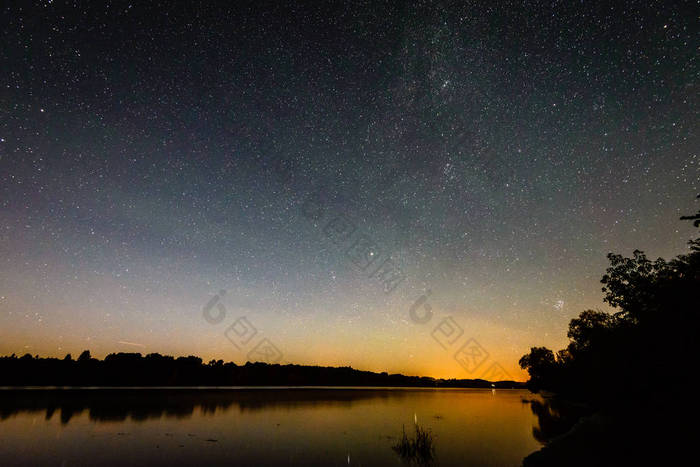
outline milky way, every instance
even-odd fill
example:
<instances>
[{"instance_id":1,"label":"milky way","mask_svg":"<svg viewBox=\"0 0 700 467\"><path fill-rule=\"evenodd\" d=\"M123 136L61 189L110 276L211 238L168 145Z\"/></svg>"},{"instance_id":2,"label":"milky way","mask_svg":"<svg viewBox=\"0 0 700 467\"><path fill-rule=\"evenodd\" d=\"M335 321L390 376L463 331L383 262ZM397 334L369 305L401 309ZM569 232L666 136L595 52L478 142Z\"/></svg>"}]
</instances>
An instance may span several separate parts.
<instances>
[{"instance_id":1,"label":"milky way","mask_svg":"<svg viewBox=\"0 0 700 467\"><path fill-rule=\"evenodd\" d=\"M79 5L55 1L5 6L2 15L0 118L0 353L75 354L88 347L97 356L116 351L158 352L246 362L256 344L267 338L280 362L345 365L364 369L438 376L475 377L497 364L513 378L523 379L516 360L533 345L564 346L567 321L586 308L603 308L599 281L610 251L628 254L638 247L653 257L680 254L694 231L677 218L697 210L694 199L700 189L697 153L697 4L693 2L496 2L433 3L365 2L331 6L315 2L276 5L212 3L138 5L120 1ZM469 342L477 342L485 361L461 362L456 352ZM220 290L220 320L206 320L202 309ZM249 343L234 342L253 328Z\"/></svg>"}]
</instances>

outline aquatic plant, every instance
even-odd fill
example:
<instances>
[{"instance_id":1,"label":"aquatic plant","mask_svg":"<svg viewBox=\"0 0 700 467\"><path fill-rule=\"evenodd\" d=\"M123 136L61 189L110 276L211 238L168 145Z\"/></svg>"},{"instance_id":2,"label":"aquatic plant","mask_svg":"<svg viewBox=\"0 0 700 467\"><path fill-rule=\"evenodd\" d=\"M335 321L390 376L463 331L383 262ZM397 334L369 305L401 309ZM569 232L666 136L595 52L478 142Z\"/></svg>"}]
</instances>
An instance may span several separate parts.
<instances>
[{"instance_id":1,"label":"aquatic plant","mask_svg":"<svg viewBox=\"0 0 700 467\"><path fill-rule=\"evenodd\" d=\"M432 463L435 455L435 449L432 435L429 430L425 430L417 424L415 426L415 435L412 439L408 437L405 430L405 426L402 426L402 438L391 448L403 459L409 461L413 461L420 465L428 465Z\"/></svg>"}]
</instances>

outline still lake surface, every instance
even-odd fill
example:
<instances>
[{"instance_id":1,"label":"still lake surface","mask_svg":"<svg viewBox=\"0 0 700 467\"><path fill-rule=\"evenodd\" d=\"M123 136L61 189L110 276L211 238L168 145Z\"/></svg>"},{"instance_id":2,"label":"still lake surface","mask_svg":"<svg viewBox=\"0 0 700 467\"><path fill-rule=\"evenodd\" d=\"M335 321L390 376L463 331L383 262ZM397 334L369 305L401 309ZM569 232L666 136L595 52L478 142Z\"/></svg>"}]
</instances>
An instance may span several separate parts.
<instances>
[{"instance_id":1,"label":"still lake surface","mask_svg":"<svg viewBox=\"0 0 700 467\"><path fill-rule=\"evenodd\" d=\"M410 436L416 423L432 433L435 447L435 465L446 466L482 465L518 466L525 456L542 446L533 433L539 423L528 402L538 397L525 390L382 388L236 388L162 389L0 390L0 465L264 465L375 466L407 465L392 448L401 436L403 425Z\"/></svg>"}]
</instances>

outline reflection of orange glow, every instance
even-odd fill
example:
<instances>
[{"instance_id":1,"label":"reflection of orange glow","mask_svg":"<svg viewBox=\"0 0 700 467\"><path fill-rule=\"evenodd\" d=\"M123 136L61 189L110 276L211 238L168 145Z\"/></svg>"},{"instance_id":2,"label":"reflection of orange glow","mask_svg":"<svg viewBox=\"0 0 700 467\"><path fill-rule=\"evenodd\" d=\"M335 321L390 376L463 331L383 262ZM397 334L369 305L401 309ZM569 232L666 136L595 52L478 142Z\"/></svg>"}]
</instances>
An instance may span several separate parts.
<instances>
[{"instance_id":1,"label":"reflection of orange glow","mask_svg":"<svg viewBox=\"0 0 700 467\"><path fill-rule=\"evenodd\" d=\"M433 434L442 465L484 465L518 465L525 455L540 448L531 431L538 421L522 397L537 397L520 390L441 390L363 390L255 390L217 392L197 391L175 391L164 395L147 391L121 399L113 394L102 394L98 391L63 402L59 395L43 406L33 398L23 410L21 400L12 402L8 417L0 421L0 456L22 463L26 456L32 458L27 464L49 464L58 457L73 465L88 457L93 464L148 464L150 460L168 464L217 465L234 461L247 465L281 465L293 458L298 464L333 465L350 454L355 463L369 465L390 465L398 463L391 446L405 425L406 429L416 423Z\"/></svg>"}]
</instances>

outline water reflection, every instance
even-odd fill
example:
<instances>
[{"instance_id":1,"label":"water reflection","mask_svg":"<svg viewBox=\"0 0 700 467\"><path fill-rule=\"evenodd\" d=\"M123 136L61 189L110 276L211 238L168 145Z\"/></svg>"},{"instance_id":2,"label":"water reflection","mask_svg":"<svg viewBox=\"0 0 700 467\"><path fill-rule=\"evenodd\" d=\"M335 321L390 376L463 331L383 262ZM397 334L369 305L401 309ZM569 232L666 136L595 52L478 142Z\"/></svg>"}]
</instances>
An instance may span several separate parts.
<instances>
[{"instance_id":1,"label":"water reflection","mask_svg":"<svg viewBox=\"0 0 700 467\"><path fill-rule=\"evenodd\" d=\"M590 415L591 410L584 406L551 397L541 398L523 399L523 402L529 405L533 413L537 418L537 425L534 426L532 431L535 439L544 444L548 443L553 439L569 431L578 420L583 416Z\"/></svg>"},{"instance_id":2,"label":"water reflection","mask_svg":"<svg viewBox=\"0 0 700 467\"><path fill-rule=\"evenodd\" d=\"M522 390L378 389L249 389L141 390L0 391L0 465L79 464L102 465L127 464L150 465L397 465L435 462L440 465L520 465L523 457L542 446L533 435L533 426L540 426L531 402L523 404L523 398L537 398ZM402 444L402 426L410 440L417 440L415 425L430 436L430 444L420 441L431 456L402 456L393 448ZM410 442L405 452L413 452Z\"/></svg>"},{"instance_id":3,"label":"water reflection","mask_svg":"<svg viewBox=\"0 0 700 467\"><path fill-rule=\"evenodd\" d=\"M58 410L61 423L68 424L73 417L86 412L90 421L123 421L128 419L138 422L165 417L182 418L192 417L196 408L204 415L236 409L240 412L264 410L268 408L282 408L289 409L320 406L331 407L335 406L350 407L356 401L373 399L402 398L409 394L406 390L348 389L275 389L251 388L233 389L229 388L215 389L99 389L4 391L0 392L0 421L20 413L45 412L45 419L50 420Z\"/></svg>"}]
</instances>

